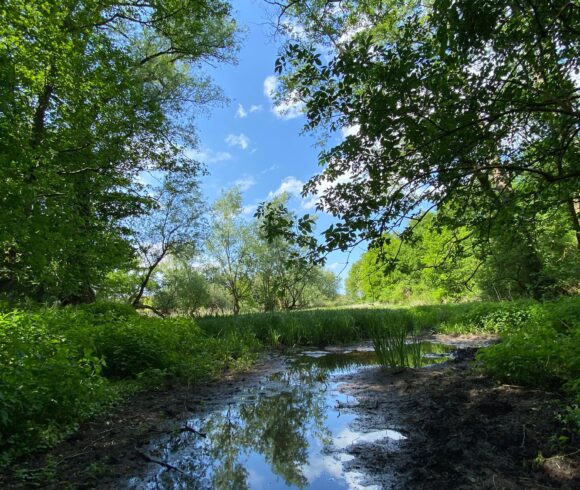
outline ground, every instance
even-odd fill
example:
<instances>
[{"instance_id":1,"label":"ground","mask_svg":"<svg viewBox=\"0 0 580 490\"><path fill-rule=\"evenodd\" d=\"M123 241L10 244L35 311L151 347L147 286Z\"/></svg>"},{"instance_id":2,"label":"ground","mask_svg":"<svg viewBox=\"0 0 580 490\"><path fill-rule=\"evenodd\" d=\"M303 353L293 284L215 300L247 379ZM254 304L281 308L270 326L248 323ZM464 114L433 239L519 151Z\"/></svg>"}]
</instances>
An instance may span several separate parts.
<instances>
[{"instance_id":1,"label":"ground","mask_svg":"<svg viewBox=\"0 0 580 490\"><path fill-rule=\"evenodd\" d=\"M395 428L408 438L385 451L378 447L351 448L357 458L353 464L375 477L370 480L382 482L385 488L442 489L467 489L580 488L580 470L578 452L566 457L558 456L557 435L562 432L555 418L558 401L558 395L511 385L498 384L471 369L476 348L470 347L461 350L455 360L434 368L394 375L387 370L365 370L344 381L343 391L357 398L359 405L353 408L365 429ZM477 344L480 340L473 337L445 338L445 342L456 341L462 345Z\"/></svg>"},{"instance_id":2,"label":"ground","mask_svg":"<svg viewBox=\"0 0 580 490\"><path fill-rule=\"evenodd\" d=\"M407 436L406 441L355 445L348 451L356 457L347 464L368 474L368 482L387 488L416 489L547 488L580 488L579 453L556 457L562 450L554 440L561 430L555 418L558 395L509 385L500 385L473 370L473 358L480 338L465 337L438 339L460 344L464 347L454 361L433 368L397 373L379 367L344 376L342 390L358 401L350 407L358 416L358 429L365 431L393 428ZM53 450L30 458L19 467L19 484L13 476L0 477L0 488L117 488L125 476L138 474L150 461L142 448L162 434L183 429L186 416L207 406L223 403L244 388L283 366L279 355L264 356L251 372L237 375L225 373L221 381L191 386L172 386L140 393L108 414L84 424L77 433Z\"/></svg>"}]
</instances>

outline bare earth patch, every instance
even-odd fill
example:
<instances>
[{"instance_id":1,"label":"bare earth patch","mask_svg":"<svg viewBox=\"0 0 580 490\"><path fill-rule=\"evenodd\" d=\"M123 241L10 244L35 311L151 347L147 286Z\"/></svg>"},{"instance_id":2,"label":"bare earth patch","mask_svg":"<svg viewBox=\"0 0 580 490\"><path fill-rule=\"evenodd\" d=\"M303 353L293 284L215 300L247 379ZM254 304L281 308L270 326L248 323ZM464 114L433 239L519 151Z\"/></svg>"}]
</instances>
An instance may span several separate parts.
<instances>
[{"instance_id":1,"label":"bare earth patch","mask_svg":"<svg viewBox=\"0 0 580 490\"><path fill-rule=\"evenodd\" d=\"M555 451L548 439L560 430L554 416L557 397L549 393L508 385L498 385L485 376L474 374L467 365L473 357L476 349L463 349L456 361L432 368L392 375L387 369L366 370L344 379L343 391L359 399L359 406L353 409L360 418L360 424L370 431L388 427L408 436L394 448L378 444L359 450L354 448L357 458L353 463L371 476L370 481L379 482L383 488L420 489L461 489L580 488L580 471L578 455L550 457ZM390 475L386 475L385 468L389 468Z\"/></svg>"}]
</instances>

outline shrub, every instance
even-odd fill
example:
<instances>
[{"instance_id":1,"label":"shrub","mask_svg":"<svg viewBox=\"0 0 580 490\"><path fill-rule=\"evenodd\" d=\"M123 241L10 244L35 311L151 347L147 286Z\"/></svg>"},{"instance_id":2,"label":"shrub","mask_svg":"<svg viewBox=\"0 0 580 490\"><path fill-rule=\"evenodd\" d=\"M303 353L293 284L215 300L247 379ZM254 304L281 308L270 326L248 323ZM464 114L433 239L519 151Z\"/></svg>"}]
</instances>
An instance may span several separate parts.
<instances>
[{"instance_id":1,"label":"shrub","mask_svg":"<svg viewBox=\"0 0 580 490\"><path fill-rule=\"evenodd\" d=\"M64 336L49 329L40 314L27 314L17 311L0 315L0 453L5 461L23 451L51 444L73 427L74 423L94 413L110 399L107 383L101 376L102 361L88 348L82 349L72 343Z\"/></svg>"},{"instance_id":2,"label":"shrub","mask_svg":"<svg viewBox=\"0 0 580 490\"><path fill-rule=\"evenodd\" d=\"M140 387L159 382L169 375L189 382L214 376L227 367L234 368L247 367L259 345L253 335L234 332L213 337L205 333L190 319L159 319L140 316L124 307L97 304L92 306L38 309L33 312L13 311L0 314L0 466L7 464L15 457L38 448L51 445L75 428L79 422L104 408L121 395Z\"/></svg>"}]
</instances>

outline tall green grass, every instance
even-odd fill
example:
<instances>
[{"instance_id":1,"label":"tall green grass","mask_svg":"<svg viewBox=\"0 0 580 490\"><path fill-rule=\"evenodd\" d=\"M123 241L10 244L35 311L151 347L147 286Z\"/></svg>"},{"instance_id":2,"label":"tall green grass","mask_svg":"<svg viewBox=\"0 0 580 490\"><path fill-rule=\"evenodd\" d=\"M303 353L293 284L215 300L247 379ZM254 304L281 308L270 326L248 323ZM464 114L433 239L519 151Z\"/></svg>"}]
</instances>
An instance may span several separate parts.
<instances>
[{"instance_id":1,"label":"tall green grass","mask_svg":"<svg viewBox=\"0 0 580 490\"><path fill-rule=\"evenodd\" d=\"M507 302L478 302L442 305L428 305L405 308L356 308L243 314L236 316L208 317L200 318L197 322L203 330L212 335L230 332L250 332L261 342L267 345L291 346L298 345L312 345L323 346L334 343L346 343L363 339L370 340L377 325L406 324L412 332L459 334L475 333L480 334L499 334L519 328L531 322L546 322L552 325L566 325L580 308L580 299L573 297L551 302L541 303L530 300Z\"/></svg>"},{"instance_id":2,"label":"tall green grass","mask_svg":"<svg viewBox=\"0 0 580 490\"><path fill-rule=\"evenodd\" d=\"M209 317L198 320L200 327L209 334L236 332L250 333L263 344L273 346L313 345L321 347L331 344L373 339L377 354L389 365L402 365L412 363L412 359L403 360L404 338L430 333L461 334L495 334L501 337L502 343L481 350L478 356L479 368L500 380L538 387L563 389L575 399L580 407L580 297L567 297L544 303L529 300L506 302L478 302L444 305L430 305L405 308L361 308L251 314L234 317Z\"/></svg>"}]
</instances>

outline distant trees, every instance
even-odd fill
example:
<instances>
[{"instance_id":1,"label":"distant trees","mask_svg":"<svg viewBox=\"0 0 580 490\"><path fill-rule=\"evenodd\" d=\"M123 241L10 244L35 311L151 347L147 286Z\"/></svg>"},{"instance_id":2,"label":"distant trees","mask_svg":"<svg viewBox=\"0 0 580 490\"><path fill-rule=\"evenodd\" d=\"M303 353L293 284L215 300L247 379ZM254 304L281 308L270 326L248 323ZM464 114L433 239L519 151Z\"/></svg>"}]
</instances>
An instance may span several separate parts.
<instances>
[{"instance_id":1,"label":"distant trees","mask_svg":"<svg viewBox=\"0 0 580 490\"><path fill-rule=\"evenodd\" d=\"M430 213L414 231L412 239L402 240L400 236L391 233L387 236L381 249L370 248L352 267L345 282L347 295L355 301L402 303L417 301L428 302L450 301L476 296L480 291L474 276L479 266L472 238L466 229L454 230L436 228L436 214ZM461 242L464 250L460 251L452 244Z\"/></svg>"},{"instance_id":2,"label":"distant trees","mask_svg":"<svg viewBox=\"0 0 580 490\"><path fill-rule=\"evenodd\" d=\"M286 237L267 238L264 234L262 220L248 221L241 216L242 208L242 198L240 190L234 187L222 195L213 206L212 219L209 235L206 245L210 266L213 270L210 281L219 284L229 294L234 314L238 314L243 303L263 311L301 308L328 299L332 299L338 287L337 280L332 273L323 271L319 266L303 262L299 244ZM272 204L283 206L289 197L283 195L273 200ZM286 210L288 223L296 218Z\"/></svg>"},{"instance_id":3,"label":"distant trees","mask_svg":"<svg viewBox=\"0 0 580 490\"><path fill-rule=\"evenodd\" d=\"M163 268L161 276L162 281L153 292L152 302L155 309L164 315L168 315L174 313L189 316L194 316L203 308L207 309L210 305L211 296L207 279L202 273L185 260L173 260Z\"/></svg>"},{"instance_id":4,"label":"distant trees","mask_svg":"<svg viewBox=\"0 0 580 490\"><path fill-rule=\"evenodd\" d=\"M580 262L572 233L560 224L568 218L564 213L554 215L546 228L536 228L532 234L523 222L507 234L494 233L493 246L497 248L493 254L481 249L474 233L465 228L455 230L439 225L443 218L429 212L414 229L411 237L405 237L406 230L386 235L381 249L371 247L351 268L345 282L347 294L351 300L358 301L397 303L428 302L443 302L476 298L496 300L534 297L538 284L542 285L543 295L577 294L579 290Z\"/></svg>"},{"instance_id":5,"label":"distant trees","mask_svg":"<svg viewBox=\"0 0 580 490\"><path fill-rule=\"evenodd\" d=\"M213 205L209 235L206 242L208 256L214 269L212 280L221 285L230 295L232 302L234 314L239 314L241 307L241 303L250 297L251 293L253 272L255 267L254 250L255 230L241 218L242 208L242 197L239 189L235 187L224 193Z\"/></svg>"}]
</instances>

